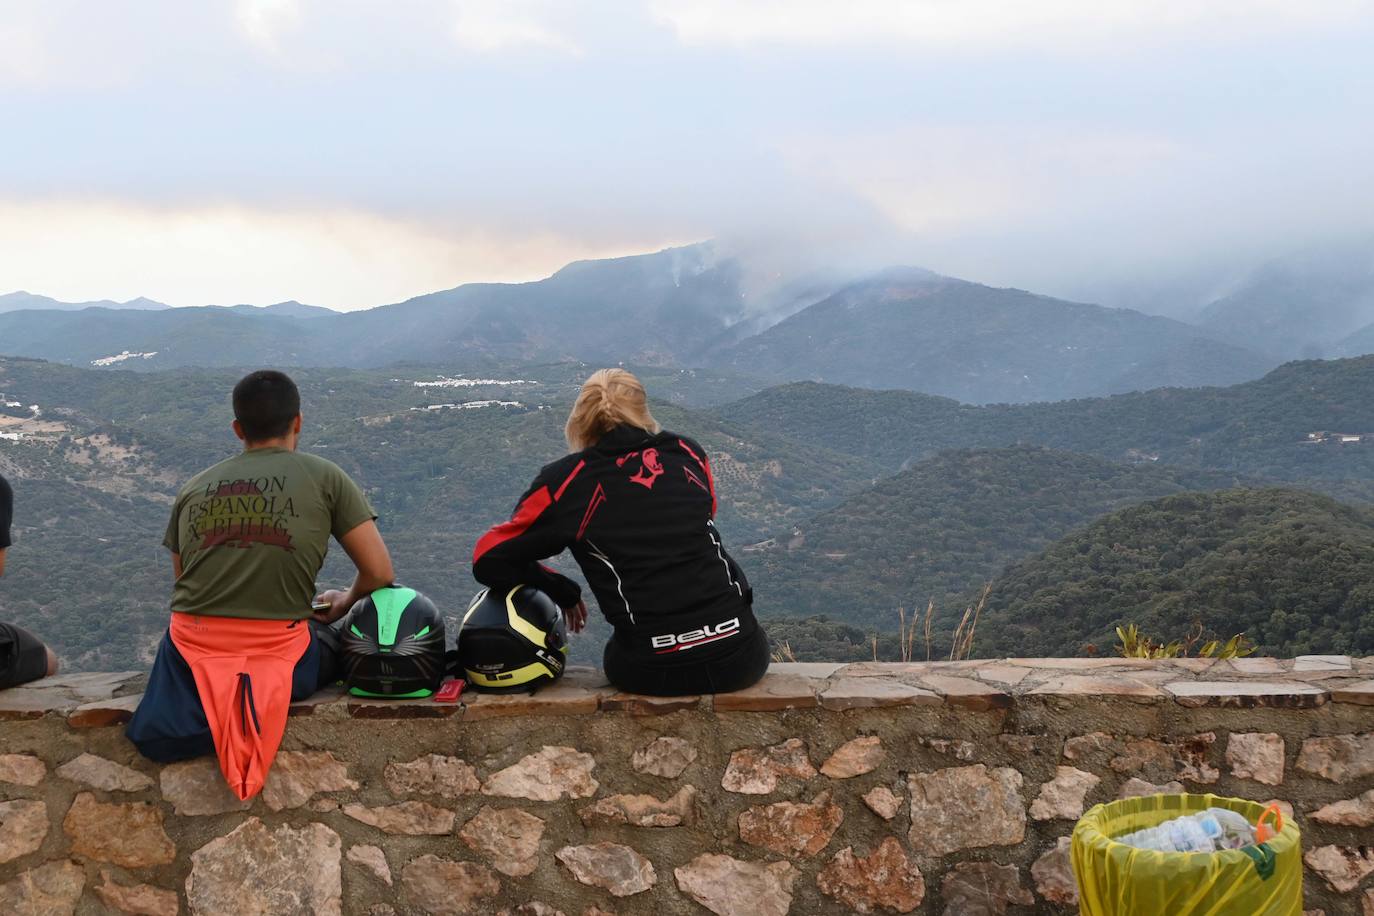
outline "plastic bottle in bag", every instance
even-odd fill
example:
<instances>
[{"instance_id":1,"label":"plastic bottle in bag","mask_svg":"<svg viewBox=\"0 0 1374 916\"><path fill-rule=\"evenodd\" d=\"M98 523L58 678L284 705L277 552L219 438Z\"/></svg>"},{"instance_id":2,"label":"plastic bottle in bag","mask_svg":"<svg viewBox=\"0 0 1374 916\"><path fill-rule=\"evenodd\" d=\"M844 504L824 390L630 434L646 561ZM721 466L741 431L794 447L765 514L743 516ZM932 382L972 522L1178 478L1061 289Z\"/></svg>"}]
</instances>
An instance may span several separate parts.
<instances>
[{"instance_id":1,"label":"plastic bottle in bag","mask_svg":"<svg viewBox=\"0 0 1374 916\"><path fill-rule=\"evenodd\" d=\"M1117 838L1117 842L1139 848L1163 852L1209 853L1224 849L1240 848L1255 843L1254 830L1244 816L1226 809L1210 808L1201 812L1172 819L1155 826Z\"/></svg>"}]
</instances>

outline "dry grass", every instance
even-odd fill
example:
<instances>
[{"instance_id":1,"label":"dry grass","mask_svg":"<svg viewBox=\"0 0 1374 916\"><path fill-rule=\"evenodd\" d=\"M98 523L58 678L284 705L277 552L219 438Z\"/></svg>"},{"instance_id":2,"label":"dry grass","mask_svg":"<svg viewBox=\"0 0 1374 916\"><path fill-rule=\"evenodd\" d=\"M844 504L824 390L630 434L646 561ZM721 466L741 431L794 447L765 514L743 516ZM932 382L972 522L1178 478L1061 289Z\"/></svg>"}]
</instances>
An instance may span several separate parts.
<instances>
[{"instance_id":1,"label":"dry grass","mask_svg":"<svg viewBox=\"0 0 1374 916\"><path fill-rule=\"evenodd\" d=\"M975 633L979 618L990 594L991 584L985 586L977 605L966 609L954 634L949 660L954 661L962 660L971 657Z\"/></svg>"},{"instance_id":2,"label":"dry grass","mask_svg":"<svg viewBox=\"0 0 1374 916\"><path fill-rule=\"evenodd\" d=\"M779 645L771 654L772 663L789 663L798 662L788 640Z\"/></svg>"},{"instance_id":3,"label":"dry grass","mask_svg":"<svg viewBox=\"0 0 1374 916\"><path fill-rule=\"evenodd\" d=\"M910 662L914 660L918 626L924 646L926 661L931 661L933 654L933 622L935 610L934 600L930 599L923 616L913 614L908 624L906 607L897 607L898 623L899 655L901 662ZM954 632L949 660L956 661L971 657L978 621L990 595L991 583L987 583L977 603L967 608ZM874 661L879 661L879 638L876 634L871 637L872 656Z\"/></svg>"}]
</instances>

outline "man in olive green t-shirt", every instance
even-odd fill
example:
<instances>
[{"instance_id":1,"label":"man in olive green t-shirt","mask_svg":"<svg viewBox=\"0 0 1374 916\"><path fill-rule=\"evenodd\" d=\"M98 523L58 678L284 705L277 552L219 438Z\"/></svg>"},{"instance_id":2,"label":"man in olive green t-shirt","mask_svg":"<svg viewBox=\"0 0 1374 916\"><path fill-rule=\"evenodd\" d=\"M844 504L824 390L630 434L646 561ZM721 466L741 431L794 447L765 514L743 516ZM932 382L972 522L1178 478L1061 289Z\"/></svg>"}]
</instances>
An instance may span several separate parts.
<instances>
[{"instance_id":1,"label":"man in olive green t-shirt","mask_svg":"<svg viewBox=\"0 0 1374 916\"><path fill-rule=\"evenodd\" d=\"M375 515L359 487L337 466L321 458L279 446L252 447L196 476L184 487L176 501L163 542L180 564L172 599L172 611L200 615L295 620L309 615L317 574L323 563L331 535L341 542L363 524L375 533Z\"/></svg>"},{"instance_id":2,"label":"man in olive green t-shirt","mask_svg":"<svg viewBox=\"0 0 1374 916\"><path fill-rule=\"evenodd\" d=\"M324 459L297 451L302 421L298 388L283 372L259 371L244 377L233 390L234 431L244 444L243 451L191 479L176 499L164 540L174 568L171 626L158 651L147 691L126 732L144 755L166 762L218 751L225 778L242 799L258 792L283 733L289 701L306 697L332 678L335 639L329 625L344 615L356 601L391 583L395 573L371 508L361 490L339 467ZM359 571L350 589L326 591L311 603L330 537L337 539Z\"/></svg>"}]
</instances>

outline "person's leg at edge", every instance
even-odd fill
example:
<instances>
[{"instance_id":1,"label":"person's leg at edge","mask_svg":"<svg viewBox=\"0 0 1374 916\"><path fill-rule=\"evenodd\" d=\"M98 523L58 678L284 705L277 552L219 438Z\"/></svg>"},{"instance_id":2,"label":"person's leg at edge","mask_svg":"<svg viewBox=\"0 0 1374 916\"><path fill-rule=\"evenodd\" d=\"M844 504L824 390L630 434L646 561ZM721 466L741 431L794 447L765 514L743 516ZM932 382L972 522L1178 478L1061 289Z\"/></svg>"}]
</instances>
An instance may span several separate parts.
<instances>
[{"instance_id":1,"label":"person's leg at edge","mask_svg":"<svg viewBox=\"0 0 1374 916\"><path fill-rule=\"evenodd\" d=\"M43 642L23 628L10 624L0 624L4 629L5 641L12 647L0 673L0 689L22 685L55 674L57 670L57 658Z\"/></svg>"}]
</instances>

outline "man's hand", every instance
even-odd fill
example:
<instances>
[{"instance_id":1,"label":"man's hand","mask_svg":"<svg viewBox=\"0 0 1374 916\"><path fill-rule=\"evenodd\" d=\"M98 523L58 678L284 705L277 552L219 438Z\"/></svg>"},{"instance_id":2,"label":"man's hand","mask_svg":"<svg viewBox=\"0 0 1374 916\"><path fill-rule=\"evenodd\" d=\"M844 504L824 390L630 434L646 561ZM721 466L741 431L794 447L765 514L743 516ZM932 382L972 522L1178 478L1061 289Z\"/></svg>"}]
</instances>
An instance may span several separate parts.
<instances>
[{"instance_id":1,"label":"man's hand","mask_svg":"<svg viewBox=\"0 0 1374 916\"><path fill-rule=\"evenodd\" d=\"M323 624L331 624L344 616L351 608L355 602L350 592L338 589L332 589L324 592L315 598L314 604L328 604L329 608L315 611L312 615L313 619Z\"/></svg>"},{"instance_id":2,"label":"man's hand","mask_svg":"<svg viewBox=\"0 0 1374 916\"><path fill-rule=\"evenodd\" d=\"M588 610L584 600L579 600L575 605L562 609L569 629L574 633L581 633L585 628L588 616Z\"/></svg>"},{"instance_id":3,"label":"man's hand","mask_svg":"<svg viewBox=\"0 0 1374 916\"><path fill-rule=\"evenodd\" d=\"M312 617L321 623L330 624L343 617L355 603L378 589L393 584L394 572L391 559L375 523L370 520L360 524L339 539L342 546L358 570L352 585L347 591L334 589L323 592L314 600L316 604L330 603L329 609L313 612Z\"/></svg>"}]
</instances>

